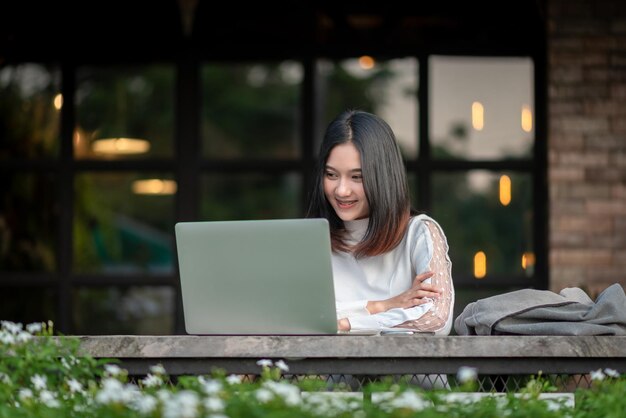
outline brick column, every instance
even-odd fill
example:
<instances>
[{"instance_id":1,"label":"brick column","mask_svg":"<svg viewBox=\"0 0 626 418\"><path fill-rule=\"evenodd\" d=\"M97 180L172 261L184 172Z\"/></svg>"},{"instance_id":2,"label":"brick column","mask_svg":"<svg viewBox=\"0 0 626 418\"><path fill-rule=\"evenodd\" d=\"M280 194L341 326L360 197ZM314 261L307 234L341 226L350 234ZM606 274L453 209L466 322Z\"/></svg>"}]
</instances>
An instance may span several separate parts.
<instances>
[{"instance_id":1,"label":"brick column","mask_svg":"<svg viewBox=\"0 0 626 418\"><path fill-rule=\"evenodd\" d=\"M567 286L584 286L593 296L616 281L626 287L626 0L547 0L548 66L548 118L549 134L548 143L550 202L550 255L551 290L558 291Z\"/></svg>"}]
</instances>

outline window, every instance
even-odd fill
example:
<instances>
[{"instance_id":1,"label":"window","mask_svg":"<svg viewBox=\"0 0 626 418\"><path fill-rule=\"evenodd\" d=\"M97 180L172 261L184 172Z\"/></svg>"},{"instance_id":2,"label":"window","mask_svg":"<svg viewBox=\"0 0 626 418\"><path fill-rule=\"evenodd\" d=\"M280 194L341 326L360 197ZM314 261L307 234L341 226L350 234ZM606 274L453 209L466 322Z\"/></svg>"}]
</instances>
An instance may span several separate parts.
<instances>
[{"instance_id":1,"label":"window","mask_svg":"<svg viewBox=\"0 0 626 418\"><path fill-rule=\"evenodd\" d=\"M537 192L545 180L537 119L535 67L531 57L483 57L400 54L388 57L351 56L239 61L180 59L164 63L126 66L65 65L63 74L58 67L27 63L0 67L0 170L4 180L0 186L0 282L5 300L0 305L0 318L25 322L53 319L63 333L96 334L112 333L165 334L183 332L173 231L178 220L219 220L303 217L311 172L323 131L330 119L349 107L375 112L389 122L396 134L406 162L414 207L439 221L448 235L457 295L457 311L475 298L522 287L545 287L545 238Z\"/></svg>"}]
</instances>

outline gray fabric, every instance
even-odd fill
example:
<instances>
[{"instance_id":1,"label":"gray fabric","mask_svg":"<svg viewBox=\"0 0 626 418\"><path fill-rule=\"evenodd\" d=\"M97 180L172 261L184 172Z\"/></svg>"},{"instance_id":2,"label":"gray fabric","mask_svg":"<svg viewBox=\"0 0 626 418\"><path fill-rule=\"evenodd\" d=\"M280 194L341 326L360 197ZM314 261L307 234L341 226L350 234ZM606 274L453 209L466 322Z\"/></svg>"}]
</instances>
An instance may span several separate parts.
<instances>
[{"instance_id":1,"label":"gray fabric","mask_svg":"<svg viewBox=\"0 0 626 418\"><path fill-rule=\"evenodd\" d=\"M580 288L567 288L558 293L543 290L523 289L479 300L468 304L454 322L454 328L458 335L500 335L504 334L527 335L626 335L626 296L622 287L618 284L613 284L604 290L594 302Z\"/></svg>"}]
</instances>

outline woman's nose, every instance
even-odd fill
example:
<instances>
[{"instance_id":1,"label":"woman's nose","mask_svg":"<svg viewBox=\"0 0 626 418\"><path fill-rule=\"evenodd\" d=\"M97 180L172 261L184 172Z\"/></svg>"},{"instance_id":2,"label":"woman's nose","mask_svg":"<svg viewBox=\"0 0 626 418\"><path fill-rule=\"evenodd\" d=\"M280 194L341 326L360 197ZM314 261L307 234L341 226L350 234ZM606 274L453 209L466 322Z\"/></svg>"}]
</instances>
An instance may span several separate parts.
<instances>
[{"instance_id":1,"label":"woman's nose","mask_svg":"<svg viewBox=\"0 0 626 418\"><path fill-rule=\"evenodd\" d=\"M344 180L340 180L338 186L337 184L336 194L339 196L346 196L350 195L351 191L348 182Z\"/></svg>"}]
</instances>

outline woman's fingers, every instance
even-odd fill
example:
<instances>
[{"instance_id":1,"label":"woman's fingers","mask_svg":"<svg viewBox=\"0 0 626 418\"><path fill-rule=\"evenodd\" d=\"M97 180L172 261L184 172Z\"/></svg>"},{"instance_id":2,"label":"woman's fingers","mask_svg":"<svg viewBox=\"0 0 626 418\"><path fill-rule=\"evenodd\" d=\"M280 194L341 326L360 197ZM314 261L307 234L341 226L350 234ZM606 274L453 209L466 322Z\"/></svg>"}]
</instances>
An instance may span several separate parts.
<instances>
[{"instance_id":1,"label":"woman's fingers","mask_svg":"<svg viewBox=\"0 0 626 418\"><path fill-rule=\"evenodd\" d=\"M423 273L416 275L416 276L413 282L413 287L414 287L420 284L425 280L433 276L434 274L434 272L429 272L431 271Z\"/></svg>"},{"instance_id":2,"label":"woman's fingers","mask_svg":"<svg viewBox=\"0 0 626 418\"><path fill-rule=\"evenodd\" d=\"M436 291L432 291L421 289L419 289L414 291L413 296L415 298L436 298L440 296L440 292Z\"/></svg>"}]
</instances>

